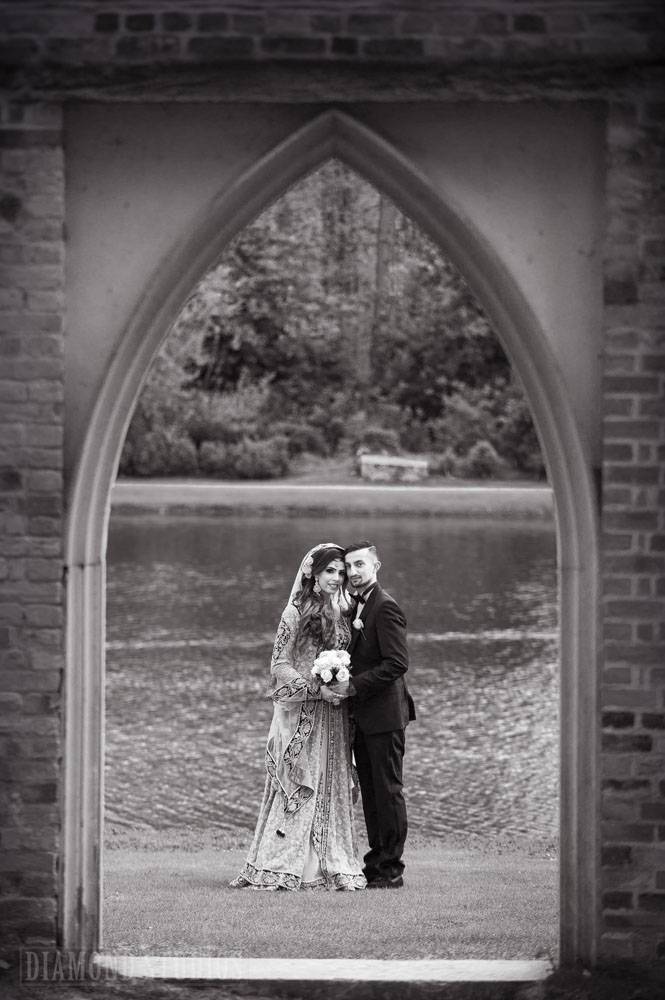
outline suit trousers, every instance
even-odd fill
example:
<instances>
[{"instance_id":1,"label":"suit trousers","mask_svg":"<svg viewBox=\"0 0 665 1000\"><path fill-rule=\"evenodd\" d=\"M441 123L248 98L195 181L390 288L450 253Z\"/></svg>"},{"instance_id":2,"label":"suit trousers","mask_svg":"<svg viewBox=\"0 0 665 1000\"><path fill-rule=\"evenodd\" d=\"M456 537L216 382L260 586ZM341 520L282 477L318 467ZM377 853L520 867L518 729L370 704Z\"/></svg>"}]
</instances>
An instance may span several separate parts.
<instances>
[{"instance_id":1,"label":"suit trousers","mask_svg":"<svg viewBox=\"0 0 665 1000\"><path fill-rule=\"evenodd\" d=\"M370 850L364 857L364 872L368 882L378 877L394 878L403 872L402 855L407 833L407 821L406 806L402 789L402 768L405 745L404 729L374 734L366 734L356 729L354 744L354 755L360 784L364 814Z\"/></svg>"}]
</instances>

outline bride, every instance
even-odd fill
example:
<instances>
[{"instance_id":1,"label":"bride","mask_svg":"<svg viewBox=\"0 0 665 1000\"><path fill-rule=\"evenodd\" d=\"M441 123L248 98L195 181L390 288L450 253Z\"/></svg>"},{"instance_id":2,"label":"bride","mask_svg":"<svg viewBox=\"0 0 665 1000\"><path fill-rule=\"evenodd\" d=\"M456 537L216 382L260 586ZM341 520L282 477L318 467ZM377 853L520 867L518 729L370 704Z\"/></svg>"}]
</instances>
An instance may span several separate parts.
<instances>
[{"instance_id":1,"label":"bride","mask_svg":"<svg viewBox=\"0 0 665 1000\"><path fill-rule=\"evenodd\" d=\"M358 857L352 814L356 778L351 759L351 738L348 701L337 697L310 672L316 656L324 649L346 649L351 632L344 594L345 572L342 548L332 543L321 543L309 551L302 561L277 630L271 664L271 694L275 706L266 749L267 778L253 841L244 867L230 886L260 889L281 889L320 888L350 890L365 888L366 883Z\"/></svg>"}]
</instances>

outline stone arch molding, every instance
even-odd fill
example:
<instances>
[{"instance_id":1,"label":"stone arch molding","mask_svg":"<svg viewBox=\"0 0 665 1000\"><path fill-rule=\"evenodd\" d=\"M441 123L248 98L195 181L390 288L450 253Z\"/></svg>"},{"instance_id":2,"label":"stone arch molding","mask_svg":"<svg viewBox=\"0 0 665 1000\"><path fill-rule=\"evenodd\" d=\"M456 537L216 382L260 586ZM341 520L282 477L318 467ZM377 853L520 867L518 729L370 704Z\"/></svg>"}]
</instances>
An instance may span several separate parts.
<instances>
[{"instance_id":1,"label":"stone arch molding","mask_svg":"<svg viewBox=\"0 0 665 1000\"><path fill-rule=\"evenodd\" d=\"M134 404L153 358L194 285L216 262L231 239L294 183L331 157L341 160L382 191L419 225L458 267L485 308L523 382L539 433L556 499L561 630L561 779L560 932L562 961L593 960L596 940L596 889L595 702L598 560L595 492L562 376L535 314L501 259L463 213L393 146L345 112L334 109L320 114L277 146L209 204L191 234L174 246L160 265L123 336L103 382L78 463L70 495L66 549L67 571L67 654L61 914L62 944L68 948L97 950L101 932L101 860L104 718L105 554L112 483Z\"/></svg>"}]
</instances>

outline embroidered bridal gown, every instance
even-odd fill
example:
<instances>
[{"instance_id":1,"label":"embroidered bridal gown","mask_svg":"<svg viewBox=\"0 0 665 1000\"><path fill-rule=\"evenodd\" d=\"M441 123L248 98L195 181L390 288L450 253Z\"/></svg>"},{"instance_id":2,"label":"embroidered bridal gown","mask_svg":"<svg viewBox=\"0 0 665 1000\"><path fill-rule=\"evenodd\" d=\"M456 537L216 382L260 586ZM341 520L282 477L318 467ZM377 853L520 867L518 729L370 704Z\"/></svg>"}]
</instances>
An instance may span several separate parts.
<instances>
[{"instance_id":1,"label":"embroidered bridal gown","mask_svg":"<svg viewBox=\"0 0 665 1000\"><path fill-rule=\"evenodd\" d=\"M271 664L271 687L274 709L266 750L267 777L254 837L246 863L240 873L230 884L234 887L279 888L294 890L302 888L360 889L366 885L358 855L352 817L355 777L351 759L351 738L348 701L336 707L321 699L319 681L311 676L311 669L318 650L311 641L300 651L295 650L300 614L292 602L283 612L276 636ZM345 649L351 636L348 621L341 615L336 622L336 648Z\"/></svg>"}]
</instances>

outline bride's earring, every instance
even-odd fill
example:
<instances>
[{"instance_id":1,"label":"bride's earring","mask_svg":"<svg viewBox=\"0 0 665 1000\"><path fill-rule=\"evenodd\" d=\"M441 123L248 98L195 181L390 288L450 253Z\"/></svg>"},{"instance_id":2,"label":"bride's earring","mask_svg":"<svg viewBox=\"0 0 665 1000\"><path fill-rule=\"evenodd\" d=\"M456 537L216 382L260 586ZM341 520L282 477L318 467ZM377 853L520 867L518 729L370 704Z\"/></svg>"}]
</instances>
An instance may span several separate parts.
<instances>
[{"instance_id":1,"label":"bride's earring","mask_svg":"<svg viewBox=\"0 0 665 1000\"><path fill-rule=\"evenodd\" d=\"M313 592L318 595L321 591L321 588L318 582L319 581L315 581L313 588Z\"/></svg>"}]
</instances>

